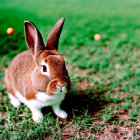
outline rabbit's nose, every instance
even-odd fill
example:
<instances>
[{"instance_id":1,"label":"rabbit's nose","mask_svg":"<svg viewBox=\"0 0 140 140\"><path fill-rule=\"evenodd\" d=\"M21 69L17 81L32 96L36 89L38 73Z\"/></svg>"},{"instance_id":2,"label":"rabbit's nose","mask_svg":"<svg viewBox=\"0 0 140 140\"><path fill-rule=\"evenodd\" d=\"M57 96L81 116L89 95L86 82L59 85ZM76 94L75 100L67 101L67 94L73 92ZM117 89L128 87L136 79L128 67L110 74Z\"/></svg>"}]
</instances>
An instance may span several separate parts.
<instances>
[{"instance_id":1,"label":"rabbit's nose","mask_svg":"<svg viewBox=\"0 0 140 140\"><path fill-rule=\"evenodd\" d=\"M68 84L66 82L64 83L57 82L57 85L60 87L64 87Z\"/></svg>"},{"instance_id":2,"label":"rabbit's nose","mask_svg":"<svg viewBox=\"0 0 140 140\"><path fill-rule=\"evenodd\" d=\"M66 83L62 85L63 84L59 85L57 82L57 88L60 89L60 92L63 92L67 84L68 83Z\"/></svg>"}]
</instances>

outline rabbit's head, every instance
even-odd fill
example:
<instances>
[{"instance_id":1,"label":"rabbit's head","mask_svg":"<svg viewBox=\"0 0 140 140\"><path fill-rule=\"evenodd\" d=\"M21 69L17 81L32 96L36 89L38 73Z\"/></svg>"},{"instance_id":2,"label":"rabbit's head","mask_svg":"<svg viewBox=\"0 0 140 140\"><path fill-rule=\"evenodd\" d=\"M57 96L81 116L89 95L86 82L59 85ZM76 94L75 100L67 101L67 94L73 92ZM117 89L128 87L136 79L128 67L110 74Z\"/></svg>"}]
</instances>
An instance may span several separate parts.
<instances>
[{"instance_id":1,"label":"rabbit's head","mask_svg":"<svg viewBox=\"0 0 140 140\"><path fill-rule=\"evenodd\" d=\"M31 71L31 78L32 84L34 88L35 89L39 91L46 92L46 94L51 95L53 95L59 93L67 93L70 87L70 82L66 68L64 59L61 54L57 51L60 34L63 26L64 20L64 18L60 18L62 19L58 20L54 27L50 33L48 37L47 43L46 46L44 45L42 37L40 33L33 23L28 21L26 21L24 22L25 28L25 37L27 45L32 55L33 59L35 65L34 66L33 71Z\"/></svg>"}]
</instances>

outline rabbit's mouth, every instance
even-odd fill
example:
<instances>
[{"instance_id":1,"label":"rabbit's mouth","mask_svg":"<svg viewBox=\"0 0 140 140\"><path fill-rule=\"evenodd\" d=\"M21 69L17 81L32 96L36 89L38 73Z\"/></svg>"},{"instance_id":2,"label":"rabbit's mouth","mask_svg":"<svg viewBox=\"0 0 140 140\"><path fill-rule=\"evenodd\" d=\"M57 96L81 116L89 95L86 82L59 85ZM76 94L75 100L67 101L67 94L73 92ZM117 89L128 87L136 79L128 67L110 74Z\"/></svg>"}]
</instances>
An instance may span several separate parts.
<instances>
[{"instance_id":1,"label":"rabbit's mouth","mask_svg":"<svg viewBox=\"0 0 140 140\"><path fill-rule=\"evenodd\" d=\"M61 86L57 84L56 86L57 88L57 94L60 94L66 92L66 88L67 84L65 84L62 86Z\"/></svg>"},{"instance_id":2,"label":"rabbit's mouth","mask_svg":"<svg viewBox=\"0 0 140 140\"><path fill-rule=\"evenodd\" d=\"M49 83L47 89L47 94L51 95L55 95L53 94L58 95L56 94L60 95L65 94L67 91L67 83L66 82L63 84L61 84L55 81L53 81Z\"/></svg>"}]
</instances>

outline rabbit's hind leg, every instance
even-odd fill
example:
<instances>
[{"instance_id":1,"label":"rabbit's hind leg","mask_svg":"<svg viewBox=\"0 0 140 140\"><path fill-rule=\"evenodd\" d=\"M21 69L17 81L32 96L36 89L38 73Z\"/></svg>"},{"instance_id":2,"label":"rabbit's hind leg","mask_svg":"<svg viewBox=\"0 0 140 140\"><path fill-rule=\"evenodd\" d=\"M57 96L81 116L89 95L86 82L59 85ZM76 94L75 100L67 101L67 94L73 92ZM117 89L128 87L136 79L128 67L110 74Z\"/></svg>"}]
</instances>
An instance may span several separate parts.
<instances>
[{"instance_id":1,"label":"rabbit's hind leg","mask_svg":"<svg viewBox=\"0 0 140 140\"><path fill-rule=\"evenodd\" d=\"M15 107L19 107L21 104L21 102L15 97L10 93L8 93L8 96L10 100L10 103Z\"/></svg>"}]
</instances>

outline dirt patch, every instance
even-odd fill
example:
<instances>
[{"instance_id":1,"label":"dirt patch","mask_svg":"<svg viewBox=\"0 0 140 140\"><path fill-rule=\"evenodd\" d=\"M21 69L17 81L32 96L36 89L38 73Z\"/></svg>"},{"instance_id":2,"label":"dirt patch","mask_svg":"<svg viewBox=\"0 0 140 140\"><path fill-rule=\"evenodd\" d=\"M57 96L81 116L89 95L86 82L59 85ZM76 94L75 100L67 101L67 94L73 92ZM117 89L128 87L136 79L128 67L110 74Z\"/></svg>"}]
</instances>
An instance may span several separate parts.
<instances>
[{"instance_id":1,"label":"dirt patch","mask_svg":"<svg viewBox=\"0 0 140 140\"><path fill-rule=\"evenodd\" d=\"M78 84L78 89L82 91L84 91L88 90L89 86L89 81L86 79L82 79L84 80L80 80Z\"/></svg>"},{"instance_id":2,"label":"dirt patch","mask_svg":"<svg viewBox=\"0 0 140 140\"><path fill-rule=\"evenodd\" d=\"M131 138L132 138L132 137L134 134L134 128L131 128L118 125L119 126L115 125L116 126L107 124L103 127L103 131L101 132L99 132L95 133L95 136L100 140L125 140L123 139L127 140Z\"/></svg>"}]
</instances>

